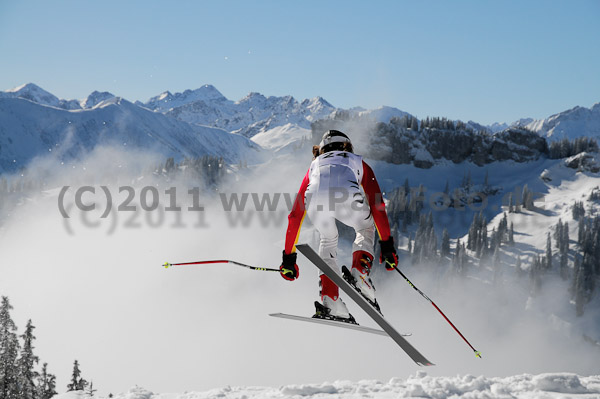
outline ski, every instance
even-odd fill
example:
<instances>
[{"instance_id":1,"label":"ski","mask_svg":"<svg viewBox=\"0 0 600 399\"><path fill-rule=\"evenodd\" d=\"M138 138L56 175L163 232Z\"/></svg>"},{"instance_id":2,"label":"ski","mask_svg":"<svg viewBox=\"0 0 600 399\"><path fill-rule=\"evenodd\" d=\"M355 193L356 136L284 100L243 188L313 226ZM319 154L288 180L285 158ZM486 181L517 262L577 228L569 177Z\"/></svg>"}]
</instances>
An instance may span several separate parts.
<instances>
[{"instance_id":1,"label":"ski","mask_svg":"<svg viewBox=\"0 0 600 399\"><path fill-rule=\"evenodd\" d=\"M307 244L300 244L295 246L304 256L314 264L342 290L347 295L381 327L383 331L399 345L414 362L421 366L432 366L435 365L427 359L415 348L399 333L395 329L374 307L341 276L324 262L318 254Z\"/></svg>"},{"instance_id":2,"label":"ski","mask_svg":"<svg viewBox=\"0 0 600 399\"><path fill-rule=\"evenodd\" d=\"M384 336L389 336L387 333L381 330L356 324L348 323L320 318L308 317L287 314L281 313L274 313L269 315L269 316L286 319L313 323L342 328ZM403 336L409 336L412 334L400 334Z\"/></svg>"}]
</instances>

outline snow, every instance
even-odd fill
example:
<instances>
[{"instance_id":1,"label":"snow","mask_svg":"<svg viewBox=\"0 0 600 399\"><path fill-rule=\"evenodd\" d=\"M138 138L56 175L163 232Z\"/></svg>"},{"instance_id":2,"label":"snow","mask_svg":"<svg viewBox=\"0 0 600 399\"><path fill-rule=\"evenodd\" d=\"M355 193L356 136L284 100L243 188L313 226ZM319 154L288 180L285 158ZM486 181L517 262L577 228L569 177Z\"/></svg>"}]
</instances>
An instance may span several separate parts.
<instances>
[{"instance_id":1,"label":"snow","mask_svg":"<svg viewBox=\"0 0 600 399\"><path fill-rule=\"evenodd\" d=\"M381 106L381 107L371 110L357 112L360 117L366 117L370 118L376 122L380 122L387 123L394 117L401 118L405 116L410 116L410 114L393 107L385 106Z\"/></svg>"},{"instance_id":2,"label":"snow","mask_svg":"<svg viewBox=\"0 0 600 399\"><path fill-rule=\"evenodd\" d=\"M109 100L115 98L114 94L107 92L103 92L93 91L84 101L83 99L80 103L81 108L87 109L92 108L104 101Z\"/></svg>"},{"instance_id":3,"label":"snow","mask_svg":"<svg viewBox=\"0 0 600 399\"><path fill-rule=\"evenodd\" d=\"M262 156L260 147L244 137L211 127L192 125L140 107L118 97L110 97L96 104L92 109L70 111L46 106L19 98L0 98L0 146L0 170L14 170L22 167L40 154L48 154L50 148L55 156L71 159L81 156L99 145L127 145L134 148L152 151L167 157L172 156L180 160L183 156L194 157L205 155L223 156L229 163L236 163L242 160L252 163L257 161ZM98 93L97 100L108 97L107 93Z\"/></svg>"},{"instance_id":4,"label":"snow","mask_svg":"<svg viewBox=\"0 0 600 399\"><path fill-rule=\"evenodd\" d=\"M523 126L538 133L543 136L547 137L551 140L572 139L579 137L589 137L600 138L600 103L596 103L591 108L587 108L578 106L566 111L556 114L544 119L531 121Z\"/></svg>"},{"instance_id":5,"label":"snow","mask_svg":"<svg viewBox=\"0 0 600 399\"><path fill-rule=\"evenodd\" d=\"M470 399L515 398L531 399L574 398L600 398L600 375L585 377L570 373L549 373L536 375L526 374L504 377L491 378L469 375L450 377L432 377L421 371L405 379L392 377L387 383L374 380L363 380L355 382L342 380L317 384L286 385L277 388L256 386L250 387L235 387L229 386L202 392L188 392L180 394L158 394L137 386L126 392L114 395L114 399L198 399L221 398L227 399L276 398L305 398L309 399L326 398L350 399L359 398L388 399L395 398ZM71 392L55 396L56 399L82 399L86 397L79 393Z\"/></svg>"},{"instance_id":6,"label":"snow","mask_svg":"<svg viewBox=\"0 0 600 399\"><path fill-rule=\"evenodd\" d=\"M251 140L264 148L273 149L281 148L291 143L304 139L310 140L311 136L311 132L310 129L301 128L294 124L288 123L288 124L263 131L253 136Z\"/></svg>"}]
</instances>

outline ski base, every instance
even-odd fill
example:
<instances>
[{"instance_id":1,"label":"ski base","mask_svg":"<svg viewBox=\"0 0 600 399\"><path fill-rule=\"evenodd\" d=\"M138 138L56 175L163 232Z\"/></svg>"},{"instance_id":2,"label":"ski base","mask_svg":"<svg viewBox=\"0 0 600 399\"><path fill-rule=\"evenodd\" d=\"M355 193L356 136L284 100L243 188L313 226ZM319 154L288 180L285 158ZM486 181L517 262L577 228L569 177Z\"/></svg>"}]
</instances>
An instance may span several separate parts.
<instances>
[{"instance_id":1,"label":"ski base","mask_svg":"<svg viewBox=\"0 0 600 399\"><path fill-rule=\"evenodd\" d=\"M336 321L328 319L309 317L300 316L281 313L274 313L269 315L269 316L286 319L313 323L358 331L383 336L390 336L382 330L351 323L340 321ZM400 334L403 336L409 336L412 334Z\"/></svg>"}]
</instances>

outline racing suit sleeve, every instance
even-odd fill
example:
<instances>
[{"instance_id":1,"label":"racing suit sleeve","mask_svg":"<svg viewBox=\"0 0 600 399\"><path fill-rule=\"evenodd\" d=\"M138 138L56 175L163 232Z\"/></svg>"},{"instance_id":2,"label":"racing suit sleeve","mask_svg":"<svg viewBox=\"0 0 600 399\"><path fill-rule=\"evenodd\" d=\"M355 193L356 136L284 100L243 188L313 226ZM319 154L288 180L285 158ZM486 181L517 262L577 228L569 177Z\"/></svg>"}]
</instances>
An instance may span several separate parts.
<instances>
[{"instance_id":1,"label":"racing suit sleeve","mask_svg":"<svg viewBox=\"0 0 600 399\"><path fill-rule=\"evenodd\" d=\"M368 202L380 240L385 241L389 239L390 235L390 227L381 191L373 171L370 166L363 161L363 174L362 185L367 197Z\"/></svg>"},{"instance_id":2,"label":"racing suit sleeve","mask_svg":"<svg viewBox=\"0 0 600 399\"><path fill-rule=\"evenodd\" d=\"M284 249L286 254L290 254L296 251L295 245L298 240L302 223L306 214L305 203L305 193L309 183L309 172L308 170L302 182L298 193L296 197L291 211L288 217L288 226L286 234L285 247Z\"/></svg>"}]
</instances>

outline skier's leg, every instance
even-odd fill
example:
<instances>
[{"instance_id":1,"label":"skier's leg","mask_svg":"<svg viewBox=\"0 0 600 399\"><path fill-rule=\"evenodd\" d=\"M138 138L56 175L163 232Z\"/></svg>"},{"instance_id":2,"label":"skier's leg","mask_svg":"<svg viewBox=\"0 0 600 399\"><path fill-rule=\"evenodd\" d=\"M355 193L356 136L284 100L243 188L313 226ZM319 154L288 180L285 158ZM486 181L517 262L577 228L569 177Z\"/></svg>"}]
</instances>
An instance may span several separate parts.
<instances>
[{"instance_id":1,"label":"skier's leg","mask_svg":"<svg viewBox=\"0 0 600 399\"><path fill-rule=\"evenodd\" d=\"M337 264L338 229L335 223L335 219L330 212L325 211L323 207L317 207L314 202L311 207L307 210L307 214L311 222L320 233L319 255L330 267L339 272L339 268ZM339 297L339 287L325 275L320 272L319 281L319 294L322 303L325 309L324 314L320 314L319 307L315 316L320 317L332 316L336 318L347 319L351 318L347 308L343 301Z\"/></svg>"},{"instance_id":2,"label":"skier's leg","mask_svg":"<svg viewBox=\"0 0 600 399\"><path fill-rule=\"evenodd\" d=\"M362 192L354 192L350 197L351 200L346 208L339 212L340 221L354 228L356 233L356 237L353 246L353 252L351 274L355 282L356 287L364 297L376 305L375 288L370 277L369 277L373 261L373 256L375 232L374 222L369 208Z\"/></svg>"}]
</instances>

